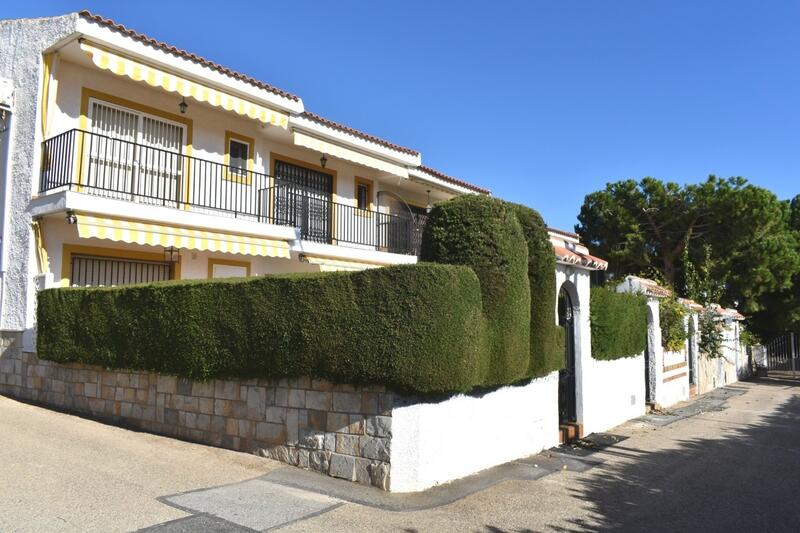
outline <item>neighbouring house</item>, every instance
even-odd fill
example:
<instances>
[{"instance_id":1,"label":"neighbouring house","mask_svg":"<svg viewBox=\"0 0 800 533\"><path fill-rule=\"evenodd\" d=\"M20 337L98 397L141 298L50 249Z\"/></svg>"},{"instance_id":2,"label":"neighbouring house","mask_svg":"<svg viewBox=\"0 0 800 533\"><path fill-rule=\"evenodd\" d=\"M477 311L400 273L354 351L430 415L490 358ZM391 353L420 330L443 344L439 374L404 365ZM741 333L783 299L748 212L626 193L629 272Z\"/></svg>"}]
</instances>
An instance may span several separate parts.
<instances>
[{"instance_id":1,"label":"neighbouring house","mask_svg":"<svg viewBox=\"0 0 800 533\"><path fill-rule=\"evenodd\" d=\"M60 286L106 286L174 279L193 279L336 270L352 270L416 262L422 226L431 203L463 194L489 194L488 190L422 165L422 154L308 112L300 97L139 33L100 16L84 11L59 17L1 22L0 34L5 52L0 60L5 123L1 324L2 329L31 331L36 289Z\"/></svg>"},{"instance_id":2,"label":"neighbouring house","mask_svg":"<svg viewBox=\"0 0 800 533\"><path fill-rule=\"evenodd\" d=\"M717 304L710 304L707 309L713 317L721 334L721 349L719 354L699 354L698 367L698 393L704 393L729 384L749 376L750 366L747 354L741 342L741 323L745 317L735 309L729 308L724 308Z\"/></svg>"}]
</instances>

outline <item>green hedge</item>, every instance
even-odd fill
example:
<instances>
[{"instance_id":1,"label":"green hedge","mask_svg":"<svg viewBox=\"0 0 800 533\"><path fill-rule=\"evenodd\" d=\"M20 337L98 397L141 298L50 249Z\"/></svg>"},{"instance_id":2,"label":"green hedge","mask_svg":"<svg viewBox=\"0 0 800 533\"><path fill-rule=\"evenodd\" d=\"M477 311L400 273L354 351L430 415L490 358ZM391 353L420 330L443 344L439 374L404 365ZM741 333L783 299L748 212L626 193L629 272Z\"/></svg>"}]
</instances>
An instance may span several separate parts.
<instances>
[{"instance_id":1,"label":"green hedge","mask_svg":"<svg viewBox=\"0 0 800 533\"><path fill-rule=\"evenodd\" d=\"M467 391L482 383L479 371L487 365L480 281L471 269L452 265L419 264L370 270L362 272L280 276L193 282L186 281L103 289L51 289L38 293L38 351L41 358L62 362L75 362L172 374L200 380L216 377L265 378L309 375L346 383L382 383L397 389L422 393Z\"/></svg>"},{"instance_id":2,"label":"green hedge","mask_svg":"<svg viewBox=\"0 0 800 533\"><path fill-rule=\"evenodd\" d=\"M348 383L381 383L398 390L425 394L462 391L511 383L552 372L563 364L564 334L555 324L555 261L545 225L535 210L483 196L467 195L436 205L423 234L421 257L428 263L369 270L364 272L273 276L246 279L186 281L103 289L49 289L38 294L38 348L40 357L60 362L75 362L172 374L200 380L216 377L271 378L307 375Z\"/></svg>"},{"instance_id":3,"label":"green hedge","mask_svg":"<svg viewBox=\"0 0 800 533\"><path fill-rule=\"evenodd\" d=\"M469 266L476 272L480 283L486 328L485 348L488 352L485 366L480 369L484 386L512 383L527 377L530 364L530 289L527 277L528 265L527 244L515 212L508 203L481 195L464 195L436 205L431 212L422 237L421 260Z\"/></svg>"},{"instance_id":4,"label":"green hedge","mask_svg":"<svg viewBox=\"0 0 800 533\"><path fill-rule=\"evenodd\" d=\"M638 355L646 350L647 340L647 298L641 294L619 293L604 287L593 287L591 291L590 302L591 334L592 357L601 360L610 360Z\"/></svg>"},{"instance_id":5,"label":"green hedge","mask_svg":"<svg viewBox=\"0 0 800 533\"><path fill-rule=\"evenodd\" d=\"M674 352L678 352L684 349L686 340L688 337L688 332L685 318L687 311L674 297L659 299L659 320L661 332L662 343L662 347L668 351Z\"/></svg>"},{"instance_id":6,"label":"green hedge","mask_svg":"<svg viewBox=\"0 0 800 533\"><path fill-rule=\"evenodd\" d=\"M564 349L563 328L560 340L556 320L556 280L555 276L556 262L546 225L538 212L526 206L518 204L509 204L515 212L520 223L528 248L528 278L531 298L530 337L530 359L529 376L542 376L561 368L564 363Z\"/></svg>"}]
</instances>

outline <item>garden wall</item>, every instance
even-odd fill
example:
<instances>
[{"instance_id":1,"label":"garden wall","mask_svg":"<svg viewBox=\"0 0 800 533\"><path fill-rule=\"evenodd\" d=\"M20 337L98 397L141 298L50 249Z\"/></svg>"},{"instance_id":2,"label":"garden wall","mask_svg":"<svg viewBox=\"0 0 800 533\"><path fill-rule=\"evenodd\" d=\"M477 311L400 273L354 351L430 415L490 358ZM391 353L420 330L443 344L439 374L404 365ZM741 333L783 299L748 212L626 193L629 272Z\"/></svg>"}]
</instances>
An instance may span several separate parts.
<instances>
[{"instance_id":1,"label":"garden wall","mask_svg":"<svg viewBox=\"0 0 800 533\"><path fill-rule=\"evenodd\" d=\"M583 425L585 434L605 431L631 419L644 415L646 411L645 382L645 361L644 354L633 357L628 357L607 361L590 358L585 362L583 381Z\"/></svg>"},{"instance_id":2,"label":"garden wall","mask_svg":"<svg viewBox=\"0 0 800 533\"><path fill-rule=\"evenodd\" d=\"M109 370L79 363L58 363L38 359L35 354L22 351L21 333L3 333L0 360L0 394L95 418L105 422L195 442L256 454L332 476L392 491L418 491L509 461L530 455L558 444L557 372L516 386L508 386L486 393L451 396L441 401L398 395L381 386L353 386L306 378L263 380L216 379L204 382L140 371Z\"/></svg>"},{"instance_id":3,"label":"garden wall","mask_svg":"<svg viewBox=\"0 0 800 533\"><path fill-rule=\"evenodd\" d=\"M552 372L548 376L531 380L523 385L507 386L482 394L460 394L438 402L412 399L396 399L392 414L392 490L402 492L423 490L432 486L463 477L487 468L534 454L558 444L558 372Z\"/></svg>"},{"instance_id":4,"label":"garden wall","mask_svg":"<svg viewBox=\"0 0 800 533\"><path fill-rule=\"evenodd\" d=\"M253 453L329 475L389 490L392 425L392 411L395 395L381 386L356 387L307 378L268 380L214 380L202 382L138 371L106 370L101 367L74 363L61 364L38 359L35 354L21 352L21 334L3 333L0 360L0 393L120 425L200 443Z\"/></svg>"}]
</instances>

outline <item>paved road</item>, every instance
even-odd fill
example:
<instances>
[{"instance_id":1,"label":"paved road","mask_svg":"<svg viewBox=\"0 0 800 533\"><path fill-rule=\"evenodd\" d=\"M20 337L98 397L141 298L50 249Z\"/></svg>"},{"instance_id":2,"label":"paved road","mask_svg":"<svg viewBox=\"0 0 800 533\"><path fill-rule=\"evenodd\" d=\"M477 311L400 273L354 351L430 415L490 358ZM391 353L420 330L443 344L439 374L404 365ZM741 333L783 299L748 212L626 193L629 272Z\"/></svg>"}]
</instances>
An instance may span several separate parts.
<instances>
[{"instance_id":1,"label":"paved road","mask_svg":"<svg viewBox=\"0 0 800 533\"><path fill-rule=\"evenodd\" d=\"M574 450L575 461L558 454L519 463L514 470L539 468L558 459L571 467L526 479L506 480L447 504L424 510L387 511L386 499L374 498L377 507L348 502L347 492L331 490L329 480L310 474L302 475L271 461L116 428L0 398L0 531L128 531L147 527L152 531L250 531L276 528L283 532L319 531L498 532L621 530L626 531L800 531L800 387L781 381L735 384L661 416L649 416L612 430L620 442L587 455L585 450ZM292 480L312 491L285 487ZM416 500L406 507L427 507ZM458 489L469 493L468 484Z\"/></svg>"}]
</instances>

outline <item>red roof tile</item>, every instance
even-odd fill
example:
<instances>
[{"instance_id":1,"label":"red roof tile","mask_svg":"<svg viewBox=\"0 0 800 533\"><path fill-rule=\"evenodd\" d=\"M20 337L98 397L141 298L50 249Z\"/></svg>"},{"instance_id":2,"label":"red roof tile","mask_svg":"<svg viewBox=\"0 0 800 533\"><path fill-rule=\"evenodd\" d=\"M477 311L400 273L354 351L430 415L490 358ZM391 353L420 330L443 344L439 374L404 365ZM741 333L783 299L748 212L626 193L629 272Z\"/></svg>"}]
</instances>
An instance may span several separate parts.
<instances>
[{"instance_id":1,"label":"red roof tile","mask_svg":"<svg viewBox=\"0 0 800 533\"><path fill-rule=\"evenodd\" d=\"M597 257L572 250L565 247L554 245L553 247L557 259L566 262L598 270L606 270L608 266L607 261Z\"/></svg>"},{"instance_id":2,"label":"red roof tile","mask_svg":"<svg viewBox=\"0 0 800 533\"><path fill-rule=\"evenodd\" d=\"M114 21L92 13L87 10L82 10L78 14L85 19L94 22L112 29L139 41L171 54L194 62L213 69L219 72L273 93L282 97L299 102L299 97L290 93L277 88L269 84L223 66L207 59L157 40L128 28Z\"/></svg>"},{"instance_id":3,"label":"red roof tile","mask_svg":"<svg viewBox=\"0 0 800 533\"><path fill-rule=\"evenodd\" d=\"M467 182L462 180L445 174L430 167L420 165L418 168L422 171L430 174L438 178L451 183L468 188L477 192L488 195L492 193L490 190Z\"/></svg>"},{"instance_id":4,"label":"red roof tile","mask_svg":"<svg viewBox=\"0 0 800 533\"><path fill-rule=\"evenodd\" d=\"M406 153L415 156L420 155L418 151L395 144L344 125L325 118L306 110L301 116L318 123L361 138L400 152Z\"/></svg>"}]
</instances>

